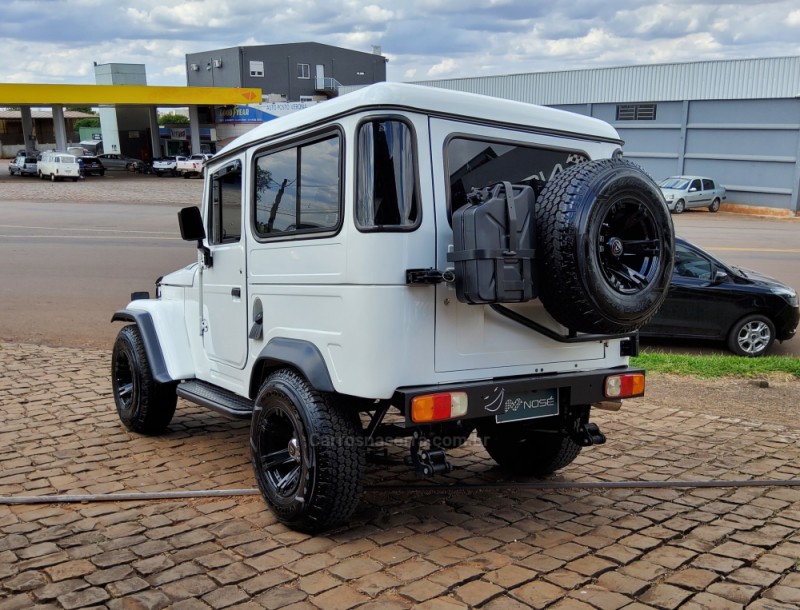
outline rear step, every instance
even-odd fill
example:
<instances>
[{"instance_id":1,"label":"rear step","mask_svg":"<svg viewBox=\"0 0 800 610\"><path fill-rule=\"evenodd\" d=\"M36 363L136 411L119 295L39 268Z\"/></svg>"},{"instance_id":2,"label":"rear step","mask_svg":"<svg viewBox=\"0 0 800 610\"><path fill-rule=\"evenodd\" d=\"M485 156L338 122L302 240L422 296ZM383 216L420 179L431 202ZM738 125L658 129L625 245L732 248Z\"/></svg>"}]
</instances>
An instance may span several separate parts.
<instances>
[{"instance_id":1,"label":"rear step","mask_svg":"<svg viewBox=\"0 0 800 610\"><path fill-rule=\"evenodd\" d=\"M208 408L233 419L251 419L254 404L252 400L237 395L227 390L219 388L205 382L197 380L188 380L179 384L176 391L177 395L191 402Z\"/></svg>"}]
</instances>

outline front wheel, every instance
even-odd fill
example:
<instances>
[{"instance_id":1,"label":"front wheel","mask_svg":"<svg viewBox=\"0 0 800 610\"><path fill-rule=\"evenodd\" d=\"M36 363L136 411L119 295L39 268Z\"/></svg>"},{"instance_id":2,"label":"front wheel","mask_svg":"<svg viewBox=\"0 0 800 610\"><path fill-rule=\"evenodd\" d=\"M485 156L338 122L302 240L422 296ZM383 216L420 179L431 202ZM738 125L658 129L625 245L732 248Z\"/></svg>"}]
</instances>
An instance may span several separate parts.
<instances>
[{"instance_id":1,"label":"front wheel","mask_svg":"<svg viewBox=\"0 0 800 610\"><path fill-rule=\"evenodd\" d=\"M575 442L566 431L532 430L528 429L521 424L498 424L493 422L482 426L478 430L480 439L490 456L505 470L521 475L543 477L565 467L574 461L579 454L582 447Z\"/></svg>"},{"instance_id":2,"label":"front wheel","mask_svg":"<svg viewBox=\"0 0 800 610\"><path fill-rule=\"evenodd\" d=\"M128 429L145 434L156 434L166 429L174 414L177 402L176 383L159 383L153 377L150 365L138 327L130 325L123 328L118 334L112 353L112 389L119 418Z\"/></svg>"},{"instance_id":3,"label":"front wheel","mask_svg":"<svg viewBox=\"0 0 800 610\"><path fill-rule=\"evenodd\" d=\"M719 198L715 198L710 205L709 204L708 210L713 213L718 212L720 208L720 203L721 203Z\"/></svg>"},{"instance_id":4,"label":"front wheel","mask_svg":"<svg viewBox=\"0 0 800 610\"><path fill-rule=\"evenodd\" d=\"M733 326L728 336L728 346L731 351L740 356L751 357L759 357L764 355L774 342L775 334L774 324L766 316L756 314L745 317Z\"/></svg>"},{"instance_id":5,"label":"front wheel","mask_svg":"<svg viewBox=\"0 0 800 610\"><path fill-rule=\"evenodd\" d=\"M56 178L55 174L52 174L51 172L50 177L51 182L56 182Z\"/></svg>"},{"instance_id":6,"label":"front wheel","mask_svg":"<svg viewBox=\"0 0 800 610\"><path fill-rule=\"evenodd\" d=\"M366 456L360 424L355 413L346 411L338 405L333 396L316 391L303 377L289 369L281 369L271 374L263 383L256 399L251 426L251 457L257 483L266 502L277 519L292 529L309 533L316 533L345 522L356 508L360 499Z\"/></svg>"},{"instance_id":7,"label":"front wheel","mask_svg":"<svg viewBox=\"0 0 800 610\"><path fill-rule=\"evenodd\" d=\"M685 210L685 202L682 200L680 200L676 202L674 209L674 213L676 214L680 214L684 212Z\"/></svg>"}]
</instances>

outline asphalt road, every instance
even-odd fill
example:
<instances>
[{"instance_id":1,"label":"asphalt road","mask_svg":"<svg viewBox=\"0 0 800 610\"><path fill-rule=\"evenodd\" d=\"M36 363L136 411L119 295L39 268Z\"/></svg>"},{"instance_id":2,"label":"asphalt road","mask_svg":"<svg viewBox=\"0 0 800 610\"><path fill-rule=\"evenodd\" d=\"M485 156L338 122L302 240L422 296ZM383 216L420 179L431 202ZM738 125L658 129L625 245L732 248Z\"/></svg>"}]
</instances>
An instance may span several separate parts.
<instances>
[{"instance_id":1,"label":"asphalt road","mask_svg":"<svg viewBox=\"0 0 800 610\"><path fill-rule=\"evenodd\" d=\"M193 262L197 256L194 244L182 242L178 234L176 213L188 200L199 201L202 183L142 176L137 178L138 189L173 189L182 195L175 204L164 203L165 196L155 203L112 203L101 201L44 202L27 200L3 200L4 192L0 191L0 340L60 346L109 348L120 325L109 323L112 312L127 305L131 291L148 290L153 294L155 278ZM725 213L689 212L673 217L677 233L731 263L762 272L800 288L800 219L759 218ZM643 347L702 353L726 353L722 345L649 341ZM800 355L800 338L776 346L770 353ZM87 184L87 198L96 197L91 190L115 185L112 181ZM82 183L55 186L59 189L84 188ZM27 186L40 182L29 178ZM12 184L6 179L0 187Z\"/></svg>"}]
</instances>

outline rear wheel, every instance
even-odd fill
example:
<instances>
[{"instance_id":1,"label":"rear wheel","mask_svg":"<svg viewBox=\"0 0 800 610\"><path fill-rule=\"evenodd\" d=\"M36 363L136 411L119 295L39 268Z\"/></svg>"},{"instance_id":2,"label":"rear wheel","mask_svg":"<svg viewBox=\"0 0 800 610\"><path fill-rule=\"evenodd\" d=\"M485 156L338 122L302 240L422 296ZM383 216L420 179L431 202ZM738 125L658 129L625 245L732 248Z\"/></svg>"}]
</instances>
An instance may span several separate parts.
<instances>
[{"instance_id":1,"label":"rear wheel","mask_svg":"<svg viewBox=\"0 0 800 610\"><path fill-rule=\"evenodd\" d=\"M672 222L658 187L642 169L625 159L603 159L572 166L552 179L542 192L536 207L537 255L540 299L551 316L571 330L590 333L626 333L641 327L656 313L666 295L671 276L674 254Z\"/></svg>"},{"instance_id":2,"label":"rear wheel","mask_svg":"<svg viewBox=\"0 0 800 610\"><path fill-rule=\"evenodd\" d=\"M714 213L720 210L720 204L721 203L719 198L715 198L709 206L708 208L710 212Z\"/></svg>"},{"instance_id":3,"label":"rear wheel","mask_svg":"<svg viewBox=\"0 0 800 610\"><path fill-rule=\"evenodd\" d=\"M112 389L119 418L128 429L145 434L155 434L165 430L174 415L177 399L175 383L159 383L153 377L150 365L138 327L130 325L123 328L118 334L112 353Z\"/></svg>"},{"instance_id":4,"label":"rear wheel","mask_svg":"<svg viewBox=\"0 0 800 610\"><path fill-rule=\"evenodd\" d=\"M743 318L734 325L729 333L728 344L729 349L738 355L748 357L759 357L764 355L774 342L775 334L774 324L766 316L755 314Z\"/></svg>"},{"instance_id":5,"label":"rear wheel","mask_svg":"<svg viewBox=\"0 0 800 610\"><path fill-rule=\"evenodd\" d=\"M295 530L311 533L319 532L346 521L360 501L366 458L360 423L356 415L341 408L332 395L317 392L307 381L293 370L281 369L271 374L263 383L256 399L251 426L251 456L257 483L270 509L281 522Z\"/></svg>"},{"instance_id":6,"label":"rear wheel","mask_svg":"<svg viewBox=\"0 0 800 610\"><path fill-rule=\"evenodd\" d=\"M581 446L576 443L566 431L531 430L519 424L497 424L493 422L479 428L479 435L484 446L491 457L504 469L517 474L528 476L546 476L572 463L581 451Z\"/></svg>"}]
</instances>

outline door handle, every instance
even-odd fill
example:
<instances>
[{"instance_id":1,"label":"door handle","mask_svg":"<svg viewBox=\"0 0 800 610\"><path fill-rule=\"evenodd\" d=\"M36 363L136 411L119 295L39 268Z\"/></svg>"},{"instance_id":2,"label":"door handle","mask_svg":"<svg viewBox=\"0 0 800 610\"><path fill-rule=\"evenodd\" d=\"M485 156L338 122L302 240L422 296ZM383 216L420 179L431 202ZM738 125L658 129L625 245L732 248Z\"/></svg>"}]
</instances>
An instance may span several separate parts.
<instances>
[{"instance_id":1,"label":"door handle","mask_svg":"<svg viewBox=\"0 0 800 610\"><path fill-rule=\"evenodd\" d=\"M236 287L231 289L231 293L232 297L236 298L240 298L241 296L241 289L238 287Z\"/></svg>"}]
</instances>

